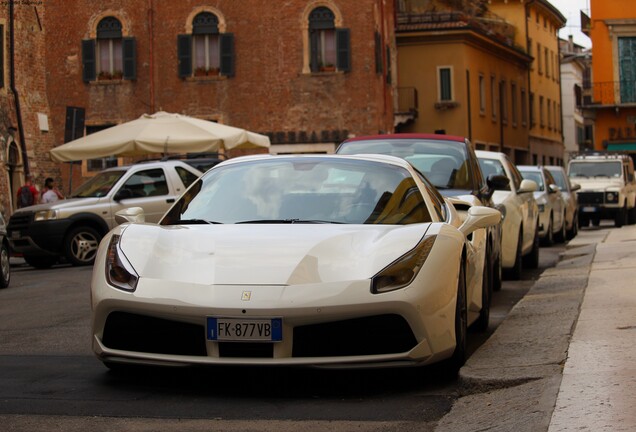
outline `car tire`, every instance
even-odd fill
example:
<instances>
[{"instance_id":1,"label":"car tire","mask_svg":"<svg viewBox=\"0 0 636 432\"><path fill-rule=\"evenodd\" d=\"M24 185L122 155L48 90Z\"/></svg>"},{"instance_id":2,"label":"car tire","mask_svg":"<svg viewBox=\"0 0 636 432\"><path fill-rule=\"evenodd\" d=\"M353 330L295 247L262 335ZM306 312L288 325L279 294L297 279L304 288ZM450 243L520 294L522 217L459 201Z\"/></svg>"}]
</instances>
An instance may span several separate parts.
<instances>
[{"instance_id":1,"label":"car tire","mask_svg":"<svg viewBox=\"0 0 636 432\"><path fill-rule=\"evenodd\" d=\"M567 239L570 240L574 238L578 233L579 216L575 213L572 220L572 226L570 230L568 230L567 235Z\"/></svg>"},{"instance_id":2,"label":"car tire","mask_svg":"<svg viewBox=\"0 0 636 432\"><path fill-rule=\"evenodd\" d=\"M628 219L627 223L630 225L636 224L636 207L634 207L628 210Z\"/></svg>"},{"instance_id":3,"label":"car tire","mask_svg":"<svg viewBox=\"0 0 636 432\"><path fill-rule=\"evenodd\" d=\"M65 239L65 254L68 261L75 266L91 265L93 264L102 235L98 231L91 227L87 226L79 226L70 230Z\"/></svg>"},{"instance_id":4,"label":"car tire","mask_svg":"<svg viewBox=\"0 0 636 432\"><path fill-rule=\"evenodd\" d=\"M558 233L555 234L554 238L555 242L559 243L563 243L566 241L567 235L566 231L565 214L563 214L562 217L562 224L561 228Z\"/></svg>"},{"instance_id":5,"label":"car tire","mask_svg":"<svg viewBox=\"0 0 636 432\"><path fill-rule=\"evenodd\" d=\"M552 229L553 225L553 219L552 214L550 214L549 223L547 228L547 232L545 237L543 240L543 245L548 247L553 245L554 243L554 237Z\"/></svg>"},{"instance_id":6,"label":"car tire","mask_svg":"<svg viewBox=\"0 0 636 432\"><path fill-rule=\"evenodd\" d=\"M488 258L485 261L482 283L482 307L477 320L474 324L475 329L480 332L484 332L488 329L493 287L492 280L494 268L490 264ZM491 252L488 249L487 252Z\"/></svg>"},{"instance_id":7,"label":"car tire","mask_svg":"<svg viewBox=\"0 0 636 432\"><path fill-rule=\"evenodd\" d=\"M579 228L588 227L590 220L589 216L588 216L584 214L579 214L578 219L579 224Z\"/></svg>"},{"instance_id":8,"label":"car tire","mask_svg":"<svg viewBox=\"0 0 636 432\"><path fill-rule=\"evenodd\" d=\"M461 367L463 366L466 360L467 352L468 315L466 295L466 286L464 264L462 259L459 271L456 306L455 313L454 326L456 345L451 357L444 362L444 367L449 376L457 376Z\"/></svg>"},{"instance_id":9,"label":"car tire","mask_svg":"<svg viewBox=\"0 0 636 432\"><path fill-rule=\"evenodd\" d=\"M615 217L615 226L617 227L621 227L626 223L627 219L627 209L626 204L616 212Z\"/></svg>"},{"instance_id":10,"label":"car tire","mask_svg":"<svg viewBox=\"0 0 636 432\"><path fill-rule=\"evenodd\" d=\"M47 269L57 263L59 257L51 256L40 256L24 255L23 257L27 264L38 269Z\"/></svg>"},{"instance_id":11,"label":"car tire","mask_svg":"<svg viewBox=\"0 0 636 432\"><path fill-rule=\"evenodd\" d=\"M10 257L9 250L7 244L3 243L0 246L0 288L5 288L9 285L11 277L10 261Z\"/></svg>"},{"instance_id":12,"label":"car tire","mask_svg":"<svg viewBox=\"0 0 636 432\"><path fill-rule=\"evenodd\" d=\"M523 233L521 229L520 229L518 237L518 242L516 250L515 259L515 263L513 267L508 270L508 278L512 280L517 280L521 279L523 267L522 247L523 237Z\"/></svg>"},{"instance_id":13,"label":"car tire","mask_svg":"<svg viewBox=\"0 0 636 432\"><path fill-rule=\"evenodd\" d=\"M540 241L538 233L539 233L538 225L536 226L532 249L530 253L525 258L525 264L527 268L533 269L537 269L539 265L539 261Z\"/></svg>"}]
</instances>

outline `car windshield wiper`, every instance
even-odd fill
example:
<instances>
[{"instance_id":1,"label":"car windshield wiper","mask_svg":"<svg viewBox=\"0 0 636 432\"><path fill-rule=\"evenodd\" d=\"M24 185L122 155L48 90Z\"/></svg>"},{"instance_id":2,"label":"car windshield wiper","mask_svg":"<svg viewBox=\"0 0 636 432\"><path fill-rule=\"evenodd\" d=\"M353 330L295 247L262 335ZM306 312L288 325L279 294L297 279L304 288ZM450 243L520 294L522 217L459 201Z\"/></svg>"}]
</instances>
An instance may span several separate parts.
<instances>
[{"instance_id":1,"label":"car windshield wiper","mask_svg":"<svg viewBox=\"0 0 636 432\"><path fill-rule=\"evenodd\" d=\"M312 224L341 224L342 222L331 221L321 220L308 220L291 218L289 219L271 219L253 220L249 220L236 222L236 224L293 224L297 223Z\"/></svg>"},{"instance_id":2,"label":"car windshield wiper","mask_svg":"<svg viewBox=\"0 0 636 432\"><path fill-rule=\"evenodd\" d=\"M172 225L177 225L202 224L222 224L222 222L212 221L201 219L180 219L176 221L169 224Z\"/></svg>"}]
</instances>

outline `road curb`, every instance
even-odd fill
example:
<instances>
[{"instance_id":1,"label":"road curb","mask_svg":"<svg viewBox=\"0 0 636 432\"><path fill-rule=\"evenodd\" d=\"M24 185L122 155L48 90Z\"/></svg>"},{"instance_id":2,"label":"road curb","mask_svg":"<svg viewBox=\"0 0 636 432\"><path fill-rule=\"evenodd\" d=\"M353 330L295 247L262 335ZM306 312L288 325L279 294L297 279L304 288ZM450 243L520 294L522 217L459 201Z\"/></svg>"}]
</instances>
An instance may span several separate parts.
<instances>
[{"instance_id":1,"label":"road curb","mask_svg":"<svg viewBox=\"0 0 636 432\"><path fill-rule=\"evenodd\" d=\"M570 242L557 265L544 271L525 296L513 308L506 318L487 341L469 358L459 375L461 383L460 396L451 410L437 425L436 432L456 432L481 430L498 431L547 431L558 394L569 345L579 314L596 249L596 244L603 242L605 234L601 236L591 232L591 235L579 236Z\"/></svg>"}]
</instances>

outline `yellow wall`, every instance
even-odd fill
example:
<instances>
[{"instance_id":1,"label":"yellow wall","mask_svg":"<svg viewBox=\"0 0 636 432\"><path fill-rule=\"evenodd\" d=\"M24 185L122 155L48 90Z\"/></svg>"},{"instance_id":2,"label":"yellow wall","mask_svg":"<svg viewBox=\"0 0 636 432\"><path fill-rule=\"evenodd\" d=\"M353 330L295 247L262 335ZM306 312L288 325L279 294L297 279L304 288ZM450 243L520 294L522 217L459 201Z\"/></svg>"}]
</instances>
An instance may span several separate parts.
<instances>
[{"instance_id":1,"label":"yellow wall","mask_svg":"<svg viewBox=\"0 0 636 432\"><path fill-rule=\"evenodd\" d=\"M501 118L499 99L499 81L504 80L506 85L507 113L508 121L503 127L503 140L505 148L528 149L528 128L522 124L521 89L525 89L527 95L527 70L522 57L482 36L466 31L460 37L455 33L448 33L446 39L440 32L433 35L426 33L398 37L398 70L400 87L416 87L418 94L419 116L407 127L400 128L404 132L414 132L429 133L442 129L448 134L470 137L479 148L498 149L502 139ZM438 100L438 67L451 67L453 71L453 86L455 107L444 109L434 106ZM511 81L516 83L517 120L514 126L512 119L512 104ZM480 90L479 77L481 73L485 78L485 111L480 113ZM496 88L496 118L492 117L491 76L495 76ZM468 90L467 79L470 83L470 110L468 104Z\"/></svg>"}]
</instances>

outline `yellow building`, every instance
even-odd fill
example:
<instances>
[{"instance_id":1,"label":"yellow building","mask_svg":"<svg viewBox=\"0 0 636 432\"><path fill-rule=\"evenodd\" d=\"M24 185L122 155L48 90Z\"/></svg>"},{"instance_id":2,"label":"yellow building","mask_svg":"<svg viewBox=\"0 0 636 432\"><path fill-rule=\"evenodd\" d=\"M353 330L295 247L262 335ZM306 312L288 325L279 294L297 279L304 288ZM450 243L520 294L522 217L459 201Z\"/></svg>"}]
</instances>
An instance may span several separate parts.
<instances>
[{"instance_id":1,"label":"yellow building","mask_svg":"<svg viewBox=\"0 0 636 432\"><path fill-rule=\"evenodd\" d=\"M399 112L396 118L396 129L401 132L442 133L467 137L474 143L476 148L505 152L518 163L528 162L528 135L529 127L528 96L528 70L531 59L521 48L513 43L514 28L486 10L453 10L442 1L403 0L398 3L397 43L398 47L398 98Z\"/></svg>"},{"instance_id":2,"label":"yellow building","mask_svg":"<svg viewBox=\"0 0 636 432\"><path fill-rule=\"evenodd\" d=\"M586 32L592 41L592 81L584 99L585 107L595 114L594 131L594 146L596 150L625 151L636 153L636 10L633 0L591 0L591 20Z\"/></svg>"},{"instance_id":3,"label":"yellow building","mask_svg":"<svg viewBox=\"0 0 636 432\"><path fill-rule=\"evenodd\" d=\"M558 30L565 25L566 19L552 4L545 0L489 0L489 7L492 12L503 18L516 29L514 40L515 44L525 47L527 53L533 58L529 73L529 110L530 114L529 145L532 158L529 162L533 164L562 164L564 153L562 123L562 107L560 81L560 62Z\"/></svg>"}]
</instances>

